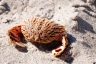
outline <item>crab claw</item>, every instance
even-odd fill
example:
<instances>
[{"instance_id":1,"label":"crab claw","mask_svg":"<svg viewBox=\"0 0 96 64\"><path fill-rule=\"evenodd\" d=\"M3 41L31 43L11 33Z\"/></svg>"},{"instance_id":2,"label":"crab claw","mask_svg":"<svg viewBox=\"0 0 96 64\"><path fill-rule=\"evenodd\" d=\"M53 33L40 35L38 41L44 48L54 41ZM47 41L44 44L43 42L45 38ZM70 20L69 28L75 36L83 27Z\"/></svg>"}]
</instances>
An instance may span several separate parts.
<instances>
[{"instance_id":1,"label":"crab claw","mask_svg":"<svg viewBox=\"0 0 96 64\"><path fill-rule=\"evenodd\" d=\"M10 38L11 42L11 44L15 45L14 46L27 47L23 44L25 43L22 43L23 35L21 31L21 26L16 26L14 27L8 31L8 34Z\"/></svg>"},{"instance_id":2,"label":"crab claw","mask_svg":"<svg viewBox=\"0 0 96 64\"><path fill-rule=\"evenodd\" d=\"M59 47L53 50L52 49L52 54L56 57L60 56L64 51L66 47L68 44L68 42L66 38L64 36L62 40L62 45Z\"/></svg>"},{"instance_id":3,"label":"crab claw","mask_svg":"<svg viewBox=\"0 0 96 64\"><path fill-rule=\"evenodd\" d=\"M65 47L61 46L60 47L54 50L52 50L52 56L53 54L56 58L57 57L61 55L62 52L63 54L64 48Z\"/></svg>"}]
</instances>

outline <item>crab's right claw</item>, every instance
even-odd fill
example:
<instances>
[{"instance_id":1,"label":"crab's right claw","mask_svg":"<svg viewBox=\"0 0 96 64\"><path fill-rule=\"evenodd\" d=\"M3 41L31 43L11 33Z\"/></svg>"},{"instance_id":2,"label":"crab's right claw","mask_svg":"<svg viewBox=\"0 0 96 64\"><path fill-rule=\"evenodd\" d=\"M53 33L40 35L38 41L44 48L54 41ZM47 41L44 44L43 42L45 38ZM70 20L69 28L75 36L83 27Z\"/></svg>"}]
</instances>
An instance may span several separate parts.
<instances>
[{"instance_id":1,"label":"crab's right claw","mask_svg":"<svg viewBox=\"0 0 96 64\"><path fill-rule=\"evenodd\" d=\"M52 54L56 57L60 56L64 51L66 47L68 44L67 38L65 37L63 37L62 42L62 46L59 47L53 50L52 49Z\"/></svg>"},{"instance_id":2,"label":"crab's right claw","mask_svg":"<svg viewBox=\"0 0 96 64\"><path fill-rule=\"evenodd\" d=\"M56 57L60 56L63 52L65 48L62 46L61 46L53 50L52 51L52 55L54 55Z\"/></svg>"}]
</instances>

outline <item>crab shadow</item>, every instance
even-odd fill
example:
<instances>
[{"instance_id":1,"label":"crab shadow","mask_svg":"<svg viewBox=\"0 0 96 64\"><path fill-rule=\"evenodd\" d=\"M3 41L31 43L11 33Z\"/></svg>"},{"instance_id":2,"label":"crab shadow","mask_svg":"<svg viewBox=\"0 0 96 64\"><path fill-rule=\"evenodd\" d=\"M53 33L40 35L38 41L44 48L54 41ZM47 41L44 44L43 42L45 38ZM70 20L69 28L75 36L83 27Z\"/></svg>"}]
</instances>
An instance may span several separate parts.
<instances>
[{"instance_id":1,"label":"crab shadow","mask_svg":"<svg viewBox=\"0 0 96 64\"><path fill-rule=\"evenodd\" d=\"M75 30L81 32L82 33L86 33L86 31L88 31L92 33L96 34L96 33L93 29L92 25L88 23L88 22L84 20L80 17L79 16L76 20L78 23L78 28Z\"/></svg>"},{"instance_id":2,"label":"crab shadow","mask_svg":"<svg viewBox=\"0 0 96 64\"><path fill-rule=\"evenodd\" d=\"M21 52L26 53L28 52L27 47L15 46L16 49Z\"/></svg>"}]
</instances>

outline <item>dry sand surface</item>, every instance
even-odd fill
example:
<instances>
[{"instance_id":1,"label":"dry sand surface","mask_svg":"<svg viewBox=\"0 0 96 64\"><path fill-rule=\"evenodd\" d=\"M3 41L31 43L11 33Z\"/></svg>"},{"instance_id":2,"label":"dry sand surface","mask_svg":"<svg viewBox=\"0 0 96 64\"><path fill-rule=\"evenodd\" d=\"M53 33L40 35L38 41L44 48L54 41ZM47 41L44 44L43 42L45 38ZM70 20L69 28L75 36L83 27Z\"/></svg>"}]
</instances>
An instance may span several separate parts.
<instances>
[{"instance_id":1,"label":"dry sand surface","mask_svg":"<svg viewBox=\"0 0 96 64\"><path fill-rule=\"evenodd\" d=\"M79 7L81 8L71 7L75 4L80 4L84 3L85 0L84 1L80 0L0 0L0 64L96 64L96 14L96 0L94 5L90 5L86 7ZM25 21L29 18L32 18L33 16L47 18L51 20L53 20L60 24L64 25L65 26L67 31L69 35L68 38L70 45L63 54L59 58L55 58L48 49L45 48L47 47L39 46L35 46L28 42L26 45L29 47L26 49L17 49L13 46L9 44L9 38L7 34L8 29L14 25L18 24L20 22ZM75 21L71 20L75 17L76 17L76 19ZM95 15L92 16L90 13L95 14ZM88 12L85 11L87 10ZM77 9L79 10L76 10Z\"/></svg>"}]
</instances>

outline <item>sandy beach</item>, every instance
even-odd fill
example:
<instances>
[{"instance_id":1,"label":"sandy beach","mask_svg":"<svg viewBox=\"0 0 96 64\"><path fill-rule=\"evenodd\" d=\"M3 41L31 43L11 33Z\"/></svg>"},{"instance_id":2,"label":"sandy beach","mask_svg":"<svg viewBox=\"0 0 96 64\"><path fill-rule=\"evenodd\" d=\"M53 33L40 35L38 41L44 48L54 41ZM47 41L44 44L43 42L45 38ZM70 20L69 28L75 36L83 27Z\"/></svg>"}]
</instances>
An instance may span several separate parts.
<instances>
[{"instance_id":1,"label":"sandy beach","mask_svg":"<svg viewBox=\"0 0 96 64\"><path fill-rule=\"evenodd\" d=\"M74 4L81 4L86 3L85 0L84 1L80 0L0 0L0 64L96 64L96 0L95 0L93 5L91 5L84 7L73 7ZM70 46L66 48L65 52L59 57L57 58L52 55L51 51L49 51L48 49L44 49L47 47L37 46L33 45L29 42L25 45L29 48L25 49L20 49L15 47L11 45L10 44L9 40L8 31L12 26L14 26L19 23L27 20L35 16L36 17L46 18L62 25L66 27L65 28L68 34L68 38L70 45ZM93 14L94 12L94 15L91 15L91 13ZM76 18L76 20L72 20L75 18Z\"/></svg>"}]
</instances>

